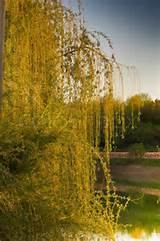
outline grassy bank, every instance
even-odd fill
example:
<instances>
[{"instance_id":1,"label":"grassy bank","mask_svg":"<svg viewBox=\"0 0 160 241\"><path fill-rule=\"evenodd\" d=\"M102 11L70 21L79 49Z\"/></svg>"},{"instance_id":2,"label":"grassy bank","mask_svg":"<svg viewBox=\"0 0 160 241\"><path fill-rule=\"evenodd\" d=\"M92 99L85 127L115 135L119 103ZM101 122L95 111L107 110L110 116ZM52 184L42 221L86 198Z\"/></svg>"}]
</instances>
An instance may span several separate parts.
<instances>
[{"instance_id":1,"label":"grassy bank","mask_svg":"<svg viewBox=\"0 0 160 241\"><path fill-rule=\"evenodd\" d=\"M160 160L156 159L151 159L135 158L112 158L111 161L111 166L112 164L117 165L136 165L151 166L160 166Z\"/></svg>"},{"instance_id":2,"label":"grassy bank","mask_svg":"<svg viewBox=\"0 0 160 241\"><path fill-rule=\"evenodd\" d=\"M118 178L114 180L116 185L121 184L131 186L145 188L147 188L160 189L160 183L152 182L141 182L134 180L136 181L133 181L125 179L118 179Z\"/></svg>"}]
</instances>

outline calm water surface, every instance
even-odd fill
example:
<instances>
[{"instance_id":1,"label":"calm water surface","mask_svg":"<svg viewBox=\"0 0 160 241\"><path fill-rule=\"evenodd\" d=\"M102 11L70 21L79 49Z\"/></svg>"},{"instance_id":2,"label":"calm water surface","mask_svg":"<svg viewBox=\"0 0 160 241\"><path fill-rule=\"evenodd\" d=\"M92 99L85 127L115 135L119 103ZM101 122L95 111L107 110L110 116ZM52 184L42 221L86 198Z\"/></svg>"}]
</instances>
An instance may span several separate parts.
<instances>
[{"instance_id":1,"label":"calm water surface","mask_svg":"<svg viewBox=\"0 0 160 241\"><path fill-rule=\"evenodd\" d=\"M134 236L134 235L126 233L122 234L123 233L118 233L117 236L116 241L160 241L160 234L158 234L154 232L151 234L147 234L144 232L143 231L140 235L140 232L138 236L138 234Z\"/></svg>"},{"instance_id":2,"label":"calm water surface","mask_svg":"<svg viewBox=\"0 0 160 241\"><path fill-rule=\"evenodd\" d=\"M139 229L139 232L131 233L120 233L122 232L117 233L116 237L116 241L160 241L160 233L152 232L154 233L148 234L141 230L141 232ZM94 237L89 240L92 241L104 241L104 240L106 241L106 239L102 238L103 237L94 236Z\"/></svg>"},{"instance_id":3,"label":"calm water surface","mask_svg":"<svg viewBox=\"0 0 160 241\"><path fill-rule=\"evenodd\" d=\"M115 241L160 241L160 204L159 197L149 195L137 194L130 194L132 201L129 205L127 209L122 215L121 219L121 223L125 224L129 224L133 225L129 228L127 233L118 233L117 236L117 240Z\"/></svg>"},{"instance_id":4,"label":"calm water surface","mask_svg":"<svg viewBox=\"0 0 160 241\"><path fill-rule=\"evenodd\" d=\"M132 199L125 212L121 215L121 218L120 223L125 224L130 224L131 226L125 232L123 231L119 231L116 236L116 241L160 241L160 198L155 196L139 194L131 193L133 194L129 194L129 195ZM105 240L101 237L96 237L96 236L91 239L91 241L102 241Z\"/></svg>"}]
</instances>

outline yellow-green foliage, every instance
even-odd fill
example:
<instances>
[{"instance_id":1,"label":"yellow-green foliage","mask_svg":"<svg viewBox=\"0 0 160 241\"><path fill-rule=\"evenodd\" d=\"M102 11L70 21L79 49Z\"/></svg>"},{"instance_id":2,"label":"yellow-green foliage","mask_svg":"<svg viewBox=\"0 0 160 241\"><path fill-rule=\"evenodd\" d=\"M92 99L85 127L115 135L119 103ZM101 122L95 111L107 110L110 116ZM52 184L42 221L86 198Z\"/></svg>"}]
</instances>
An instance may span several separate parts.
<instances>
[{"instance_id":1,"label":"yellow-green foliage","mask_svg":"<svg viewBox=\"0 0 160 241\"><path fill-rule=\"evenodd\" d=\"M110 60L100 49L98 38L101 34L88 32L84 25L80 14L75 13L70 9L64 8L59 1L43 0L6 0L6 24L5 57L3 110L0 126L0 157L1 161L0 168L1 175L0 210L1 219L0 230L0 241L7 241L49 241L76 240L76 235L83 233L86 241L88 233L100 233L106 235L110 240L114 240L114 235L118 227L119 212L123 209L115 192L111 192L111 179L108 164L104 160L100 160L106 176L106 195L100 192L95 193L96 173L96 160L99 156L100 114L100 97L105 96L104 108L105 112L105 146L107 159L114 133L114 111L112 75L114 59ZM123 114L119 114L122 124L123 122ZM121 107L120 113L124 112Z\"/></svg>"}]
</instances>

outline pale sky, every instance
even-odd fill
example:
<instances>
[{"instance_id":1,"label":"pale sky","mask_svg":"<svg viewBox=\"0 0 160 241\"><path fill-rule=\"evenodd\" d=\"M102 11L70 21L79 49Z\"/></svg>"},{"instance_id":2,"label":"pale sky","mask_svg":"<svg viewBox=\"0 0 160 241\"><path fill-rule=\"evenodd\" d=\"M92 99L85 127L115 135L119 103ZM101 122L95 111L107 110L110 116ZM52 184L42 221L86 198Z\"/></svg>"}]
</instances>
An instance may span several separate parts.
<instances>
[{"instance_id":1,"label":"pale sky","mask_svg":"<svg viewBox=\"0 0 160 241\"><path fill-rule=\"evenodd\" d=\"M149 94L153 99L158 98L160 99L160 0L82 0L84 11L85 18L88 29L101 31L107 34L112 40L113 44L118 60L121 64L128 65L135 65L139 73L141 85L140 92L144 92ZM130 90L128 89L125 94L126 96L131 94ZM69 1L75 6L76 0ZM68 0L64 0L65 4Z\"/></svg>"}]
</instances>

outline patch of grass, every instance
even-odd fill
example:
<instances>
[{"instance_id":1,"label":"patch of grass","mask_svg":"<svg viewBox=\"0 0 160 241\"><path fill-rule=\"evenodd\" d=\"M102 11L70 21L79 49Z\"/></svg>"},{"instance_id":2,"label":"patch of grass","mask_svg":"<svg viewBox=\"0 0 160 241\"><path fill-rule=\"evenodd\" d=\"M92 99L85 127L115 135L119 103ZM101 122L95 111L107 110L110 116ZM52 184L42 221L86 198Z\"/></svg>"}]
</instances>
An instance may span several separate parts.
<instances>
[{"instance_id":1,"label":"patch of grass","mask_svg":"<svg viewBox=\"0 0 160 241\"><path fill-rule=\"evenodd\" d=\"M154 182L145 182L133 181L125 179L120 179L116 178L118 179L114 179L115 183L118 184L128 185L131 186L145 188L149 188L160 189L160 183Z\"/></svg>"},{"instance_id":2,"label":"patch of grass","mask_svg":"<svg viewBox=\"0 0 160 241\"><path fill-rule=\"evenodd\" d=\"M156 159L152 159L138 158L112 158L110 163L115 165L115 164L118 165L136 165L151 166L160 166L160 160Z\"/></svg>"}]
</instances>

